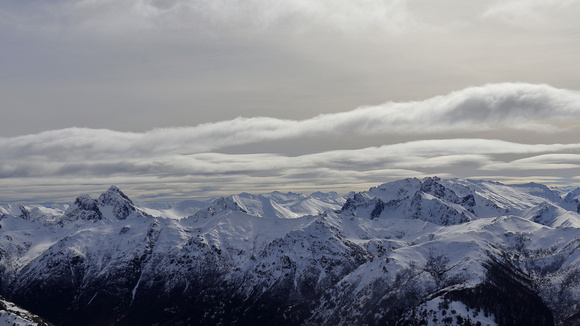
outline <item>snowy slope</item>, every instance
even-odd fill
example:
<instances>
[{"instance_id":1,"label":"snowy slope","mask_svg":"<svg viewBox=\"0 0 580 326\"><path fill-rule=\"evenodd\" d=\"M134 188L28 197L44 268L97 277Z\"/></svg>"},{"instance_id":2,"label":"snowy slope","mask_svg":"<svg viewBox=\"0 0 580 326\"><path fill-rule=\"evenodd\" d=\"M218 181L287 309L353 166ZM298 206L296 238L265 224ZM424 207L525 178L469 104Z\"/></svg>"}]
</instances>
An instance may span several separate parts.
<instances>
[{"instance_id":1,"label":"snowy slope","mask_svg":"<svg viewBox=\"0 0 580 326\"><path fill-rule=\"evenodd\" d=\"M258 195L254 195L246 193L230 196L231 199L237 203L240 207L251 215L263 217L266 216L284 218L295 218L307 215L316 215L321 213L340 209L341 207L342 198L335 193L326 194L318 193L309 196L288 192L289 193L274 192Z\"/></svg>"},{"instance_id":2,"label":"snowy slope","mask_svg":"<svg viewBox=\"0 0 580 326\"><path fill-rule=\"evenodd\" d=\"M179 202L175 203L161 202L136 202L135 206L140 208L144 212L151 216L164 217L175 219L180 219L194 214L198 211L208 206L209 201L186 200Z\"/></svg>"},{"instance_id":3,"label":"snowy slope","mask_svg":"<svg viewBox=\"0 0 580 326\"><path fill-rule=\"evenodd\" d=\"M577 188L567 193L565 197L563 198L564 202L568 203L574 207L576 208L576 212L580 213L580 188Z\"/></svg>"},{"instance_id":4,"label":"snowy slope","mask_svg":"<svg viewBox=\"0 0 580 326\"><path fill-rule=\"evenodd\" d=\"M307 196L291 193L241 194L220 198L186 218L155 217L138 207L116 187L112 187L96 199L82 194L60 216L53 211L41 218L27 218L17 210L5 210L0 216L0 294L59 325L107 324L148 325L157 323L213 325L218 324L339 325L370 324L429 325L475 323L505 325L577 325L580 319L580 220L575 205L540 184L508 185L487 181L426 179L407 179L381 185L343 199L339 195L317 193Z\"/></svg>"},{"instance_id":5,"label":"snowy slope","mask_svg":"<svg viewBox=\"0 0 580 326\"><path fill-rule=\"evenodd\" d=\"M48 326L53 325L48 322L28 311L19 307L13 303L0 296L0 325L25 326Z\"/></svg>"},{"instance_id":6,"label":"snowy slope","mask_svg":"<svg viewBox=\"0 0 580 326\"><path fill-rule=\"evenodd\" d=\"M257 194L241 193L236 195L226 196L228 201L236 202L238 206L252 215L262 217L266 216L284 218L294 218L309 215L316 215L328 211L337 210L341 208L345 201L343 197L334 192L327 193L317 192L308 196L291 192L285 193L276 191L269 193ZM174 203L143 202L135 204L142 211L152 216L164 217L178 219L193 215L207 208L213 201L207 202L191 200ZM214 201L223 200L219 198Z\"/></svg>"}]
</instances>

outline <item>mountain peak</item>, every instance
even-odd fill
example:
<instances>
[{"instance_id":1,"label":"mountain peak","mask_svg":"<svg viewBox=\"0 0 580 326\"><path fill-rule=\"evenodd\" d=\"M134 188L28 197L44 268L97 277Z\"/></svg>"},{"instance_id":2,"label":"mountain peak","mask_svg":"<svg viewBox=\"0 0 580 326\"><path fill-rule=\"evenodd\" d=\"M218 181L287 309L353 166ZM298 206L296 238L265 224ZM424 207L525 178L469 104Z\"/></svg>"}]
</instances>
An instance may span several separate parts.
<instances>
[{"instance_id":1,"label":"mountain peak","mask_svg":"<svg viewBox=\"0 0 580 326\"><path fill-rule=\"evenodd\" d=\"M544 201L536 206L529 209L523 212L522 216L536 223L548 226L553 226L558 217L563 214L564 210L546 201Z\"/></svg>"},{"instance_id":2,"label":"mountain peak","mask_svg":"<svg viewBox=\"0 0 580 326\"><path fill-rule=\"evenodd\" d=\"M572 202L576 199L580 199L580 187L577 188L571 191L565 196L563 200L568 203Z\"/></svg>"},{"instance_id":3,"label":"mountain peak","mask_svg":"<svg viewBox=\"0 0 580 326\"><path fill-rule=\"evenodd\" d=\"M193 319L200 325L228 324L302 324L331 325L345 324L404 325L434 324L567 325L579 315L580 283L575 281L580 272L578 238L580 215L570 209L574 206L535 185L519 186L461 180L438 180L431 178L395 181L349 196L341 211L335 200L324 202L311 197L287 202L290 196L281 192L262 195L239 194L220 198L184 219L144 218L146 211L133 206L117 187L111 187L97 200L85 194L77 197L64 216L57 219L38 219L33 206L24 207L30 219L21 220L18 206L1 208L14 214L0 215L0 279L10 280L0 290L16 303L59 324L97 323L101 320L122 320L127 324L161 324L169 320L176 324L190 324Z\"/></svg>"},{"instance_id":4,"label":"mountain peak","mask_svg":"<svg viewBox=\"0 0 580 326\"><path fill-rule=\"evenodd\" d=\"M111 185L107 191L101 194L99 198L99 202L105 205L109 204L113 204L118 202L121 201L125 201L133 205L133 204L132 200L128 197L115 185Z\"/></svg>"},{"instance_id":5,"label":"mountain peak","mask_svg":"<svg viewBox=\"0 0 580 326\"><path fill-rule=\"evenodd\" d=\"M244 213L248 212L238 205L232 195L227 197L221 197L215 200L207 207L195 213L193 216L198 217L205 218L209 217L214 216L222 212L233 211L238 211Z\"/></svg>"},{"instance_id":6,"label":"mountain peak","mask_svg":"<svg viewBox=\"0 0 580 326\"><path fill-rule=\"evenodd\" d=\"M137 213L142 216L143 216L142 212L137 210L132 200L127 196L116 186L112 185L108 190L100 195L98 199L98 203L105 215L112 218L122 220L126 219L130 214Z\"/></svg>"},{"instance_id":7,"label":"mountain peak","mask_svg":"<svg viewBox=\"0 0 580 326\"><path fill-rule=\"evenodd\" d=\"M68 207L64 214L64 219L67 220L79 219L82 220L93 221L102 220L103 216L98 206L98 202L87 194L84 194L77 197L72 205Z\"/></svg>"}]
</instances>

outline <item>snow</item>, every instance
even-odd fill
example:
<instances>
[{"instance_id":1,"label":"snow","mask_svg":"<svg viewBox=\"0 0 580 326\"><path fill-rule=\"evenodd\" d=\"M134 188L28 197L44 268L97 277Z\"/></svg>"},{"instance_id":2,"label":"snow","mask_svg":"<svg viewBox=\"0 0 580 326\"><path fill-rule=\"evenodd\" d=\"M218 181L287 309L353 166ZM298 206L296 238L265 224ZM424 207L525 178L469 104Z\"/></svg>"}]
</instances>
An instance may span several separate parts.
<instances>
[{"instance_id":1,"label":"snow","mask_svg":"<svg viewBox=\"0 0 580 326\"><path fill-rule=\"evenodd\" d=\"M576 199L579 199L580 197L580 187L578 187L571 191L566 194L563 199L566 202L571 202Z\"/></svg>"},{"instance_id":2,"label":"snow","mask_svg":"<svg viewBox=\"0 0 580 326\"><path fill-rule=\"evenodd\" d=\"M317 192L314 195L319 198L292 193L285 194L278 192L257 195L253 195L246 193L231 196L232 200L234 201L249 214L262 217L266 216L282 218L295 218L307 215L316 215L324 212L341 209L339 197L331 195L325 196Z\"/></svg>"},{"instance_id":3,"label":"snow","mask_svg":"<svg viewBox=\"0 0 580 326\"><path fill-rule=\"evenodd\" d=\"M473 325L479 322L482 325L497 326L493 314L483 312L472 309L470 310L466 305L459 301L444 302L443 298L438 297L427 302L416 308L418 315L424 314L427 322L426 326L453 325L459 325L469 321Z\"/></svg>"},{"instance_id":4,"label":"snow","mask_svg":"<svg viewBox=\"0 0 580 326\"><path fill-rule=\"evenodd\" d=\"M384 184L346 198L333 193L314 193L309 196L277 192L255 195L245 193L219 198L199 209L191 202L187 206L195 212L186 218L176 205L138 207L115 186L96 199L81 195L66 211L35 206L34 218L25 220L14 207L2 206L0 247L6 254L1 262L14 287L25 286L33 280L50 280L51 272L65 261L73 286L82 275L82 284L120 278L116 273L130 267L137 274L126 276L131 281L126 294L133 304L156 277L166 276L165 290L169 293L177 287L187 291L196 278L207 274L223 276L223 284L234 284L238 295L252 300L290 281L293 287L284 288L289 298L301 298L305 281L313 291L328 291L333 299L321 302L313 314L317 317L332 313L334 305L351 306L355 298L361 305L372 304L372 290L376 283L392 284L397 279L410 278L409 284L421 284L424 291L452 286L463 288L474 287L485 279L487 271L483 264L493 255L507 259L536 281L560 286L572 270L580 268L579 232L580 218L574 207L546 187L538 184L508 185L487 181L428 178L402 180ZM414 310L428 316L429 326L447 317L469 319L494 326L493 316L475 315L460 302L450 302L446 314L439 308L442 298L425 292L425 300ZM89 305L99 298L97 290L82 293ZM580 287L576 285L568 290L580 297ZM102 219L86 218L101 213Z\"/></svg>"},{"instance_id":5,"label":"snow","mask_svg":"<svg viewBox=\"0 0 580 326\"><path fill-rule=\"evenodd\" d=\"M28 326L49 325L47 324L42 324L38 321L38 317L28 311L17 306L13 303L7 300L0 296L0 306L6 307L0 310L0 325L23 326Z\"/></svg>"}]
</instances>

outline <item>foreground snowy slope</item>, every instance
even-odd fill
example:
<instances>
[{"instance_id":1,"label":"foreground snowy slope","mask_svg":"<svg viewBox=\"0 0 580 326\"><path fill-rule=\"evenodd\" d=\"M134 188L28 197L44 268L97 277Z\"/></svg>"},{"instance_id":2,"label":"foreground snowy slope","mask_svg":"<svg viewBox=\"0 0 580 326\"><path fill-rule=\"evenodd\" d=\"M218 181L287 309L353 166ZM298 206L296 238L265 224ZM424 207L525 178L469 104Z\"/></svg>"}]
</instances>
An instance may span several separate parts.
<instances>
[{"instance_id":1,"label":"foreground snowy slope","mask_svg":"<svg viewBox=\"0 0 580 326\"><path fill-rule=\"evenodd\" d=\"M17 306L13 303L0 296L0 325L23 326L51 326L51 324L40 317L33 314L28 311Z\"/></svg>"},{"instance_id":2,"label":"foreground snowy slope","mask_svg":"<svg viewBox=\"0 0 580 326\"><path fill-rule=\"evenodd\" d=\"M276 193L259 195L241 194L218 199L184 219L154 217L145 209L139 208L115 186L96 199L82 195L62 211L37 209L47 214L26 214L30 209L4 208L0 220L0 294L59 325L166 325L263 324L292 325L414 324L500 325L580 325L580 219L575 190L562 197L541 184L509 185L484 181L427 179L404 179L382 185L344 199L335 194L314 194L310 196Z\"/></svg>"}]
</instances>

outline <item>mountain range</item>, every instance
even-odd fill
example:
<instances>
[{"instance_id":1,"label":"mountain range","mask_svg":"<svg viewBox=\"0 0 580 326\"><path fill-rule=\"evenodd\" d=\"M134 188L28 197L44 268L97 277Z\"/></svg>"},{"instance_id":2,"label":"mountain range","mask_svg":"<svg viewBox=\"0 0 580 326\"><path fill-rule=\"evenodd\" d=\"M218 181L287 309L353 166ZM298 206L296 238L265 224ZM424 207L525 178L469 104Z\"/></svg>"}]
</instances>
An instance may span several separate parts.
<instances>
[{"instance_id":1,"label":"mountain range","mask_svg":"<svg viewBox=\"0 0 580 326\"><path fill-rule=\"evenodd\" d=\"M537 183L509 185L491 181L429 178L412 178L386 183L362 192L343 195L317 192L309 195L275 192L256 195L245 193L223 197L207 202L192 200L174 204L135 203L115 185L96 198L82 194L68 205L1 205L0 215L0 320L13 320L15 325L148 325L580 325L580 188L552 189ZM31 317L20 324L14 310Z\"/></svg>"}]
</instances>

